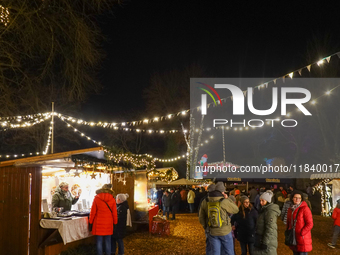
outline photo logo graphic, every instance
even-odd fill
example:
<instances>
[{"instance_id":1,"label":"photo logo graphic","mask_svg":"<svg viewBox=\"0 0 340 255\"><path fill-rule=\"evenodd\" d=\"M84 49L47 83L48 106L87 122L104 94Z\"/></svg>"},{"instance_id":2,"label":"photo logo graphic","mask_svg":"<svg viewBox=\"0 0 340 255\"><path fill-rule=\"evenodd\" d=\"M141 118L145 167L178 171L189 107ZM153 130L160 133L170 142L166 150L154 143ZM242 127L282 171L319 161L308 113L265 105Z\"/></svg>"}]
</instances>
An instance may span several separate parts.
<instances>
[{"instance_id":1,"label":"photo logo graphic","mask_svg":"<svg viewBox=\"0 0 340 255\"><path fill-rule=\"evenodd\" d=\"M304 88L296 87L282 87L280 91L281 93L281 115L286 115L287 113L286 109L288 104L294 105L305 115L313 115L302 105L310 101L311 95L310 91ZM228 84L215 84L214 87L218 89L227 89L231 92L233 100L233 115L244 115L244 105L245 96L243 91L238 87L234 85ZM253 88L248 86L247 91L247 103L249 111L255 115L262 116L269 115L275 112L277 108L278 104L278 88L273 86L272 91L272 105L269 109L265 110L261 110L255 109L253 102ZM206 116L207 112L207 98L206 94L201 94L201 114ZM220 97L214 88L204 83L197 82L204 85L212 90L218 98L222 106L222 102ZM298 94L302 94L305 96L302 98L288 98L287 95L293 93ZM208 90L202 88L198 88L204 91L211 96L216 106L216 101L213 96Z\"/></svg>"},{"instance_id":2,"label":"photo logo graphic","mask_svg":"<svg viewBox=\"0 0 340 255\"><path fill-rule=\"evenodd\" d=\"M207 113L207 96L206 94L202 94L201 97L201 111L202 115L206 115ZM214 88L207 84L200 82L196 82L205 86L211 90L212 90L219 100L219 101L222 107L222 101L219 95ZM209 94L212 99L213 99L215 106L217 106L217 104L215 99L213 95L206 89L199 87L198 88L202 90L208 94Z\"/></svg>"}]
</instances>

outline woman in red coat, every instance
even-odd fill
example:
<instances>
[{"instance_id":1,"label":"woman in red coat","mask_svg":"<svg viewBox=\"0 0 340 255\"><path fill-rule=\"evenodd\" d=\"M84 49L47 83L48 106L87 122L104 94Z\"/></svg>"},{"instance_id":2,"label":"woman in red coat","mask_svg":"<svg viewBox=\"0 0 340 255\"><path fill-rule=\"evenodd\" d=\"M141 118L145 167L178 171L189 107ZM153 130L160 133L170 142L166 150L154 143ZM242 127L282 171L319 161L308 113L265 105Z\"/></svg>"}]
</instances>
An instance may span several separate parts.
<instances>
[{"instance_id":1,"label":"woman in red coat","mask_svg":"<svg viewBox=\"0 0 340 255\"><path fill-rule=\"evenodd\" d=\"M296 223L295 232L295 236L297 245L289 247L292 249L294 255L304 255L308 254L308 252L312 251L312 243L311 230L313 227L313 220L311 211L305 201L303 201L303 196L301 192L297 191L293 191L290 197L292 205L288 210L287 215L287 225L288 229L292 229L293 223L295 219L297 219Z\"/></svg>"},{"instance_id":2,"label":"woman in red coat","mask_svg":"<svg viewBox=\"0 0 340 255\"><path fill-rule=\"evenodd\" d=\"M92 204L90 216L89 223L93 224L92 234L97 236L97 255L103 255L103 242L105 245L105 254L111 254L111 236L113 233L113 225L118 223L116 203L113 196L114 194L109 185L105 184L102 188L96 191L96 195L94 199Z\"/></svg>"},{"instance_id":3,"label":"woman in red coat","mask_svg":"<svg viewBox=\"0 0 340 255\"><path fill-rule=\"evenodd\" d=\"M333 236L332 243L328 243L328 246L334 249L336 245L337 240L340 233L340 199L338 199L337 202L336 208L333 210L332 217L334 220L334 225Z\"/></svg>"}]
</instances>

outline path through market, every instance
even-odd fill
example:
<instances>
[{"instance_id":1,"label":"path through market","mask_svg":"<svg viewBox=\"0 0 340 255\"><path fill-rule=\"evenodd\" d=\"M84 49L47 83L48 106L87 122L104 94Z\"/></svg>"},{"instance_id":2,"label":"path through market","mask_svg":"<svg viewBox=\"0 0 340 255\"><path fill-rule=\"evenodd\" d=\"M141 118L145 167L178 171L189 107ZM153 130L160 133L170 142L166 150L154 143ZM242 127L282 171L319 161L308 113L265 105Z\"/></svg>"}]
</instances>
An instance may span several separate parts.
<instances>
[{"instance_id":1,"label":"path through market","mask_svg":"<svg viewBox=\"0 0 340 255\"><path fill-rule=\"evenodd\" d=\"M203 229L199 223L197 213L193 214L180 214L176 215L176 220L170 222L170 235L161 237L160 236L149 234L146 230L141 230L129 235L124 238L125 251L125 255L205 255L205 237ZM333 220L330 218L314 215L313 214L314 226L312 230L313 246L313 251L308 254L329 255L336 255L340 254L340 244L334 249L328 248L327 243L331 240L332 232ZM277 255L288 255L293 253L284 243L284 234L285 226L282 221L278 218L278 241L279 245L277 251ZM238 241L236 241L235 246L236 254L241 255L241 250ZM95 246L93 246L92 253L88 254L95 255ZM71 253L77 255L79 253Z\"/></svg>"}]
</instances>

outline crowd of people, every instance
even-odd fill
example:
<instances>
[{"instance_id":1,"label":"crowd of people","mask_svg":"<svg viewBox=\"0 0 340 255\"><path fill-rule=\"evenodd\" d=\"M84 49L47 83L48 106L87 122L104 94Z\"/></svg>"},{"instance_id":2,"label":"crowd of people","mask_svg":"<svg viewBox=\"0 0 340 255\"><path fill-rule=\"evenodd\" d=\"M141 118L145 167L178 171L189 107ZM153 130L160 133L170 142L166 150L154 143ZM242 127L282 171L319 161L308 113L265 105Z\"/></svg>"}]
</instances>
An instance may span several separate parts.
<instances>
[{"instance_id":1,"label":"crowd of people","mask_svg":"<svg viewBox=\"0 0 340 255\"><path fill-rule=\"evenodd\" d=\"M206 241L206 255L235 255L235 241L237 240L240 244L242 255L273 255L277 254L278 241L277 218L281 219L286 226L286 239L285 244L289 246L292 251L293 255L305 255L312 250L312 238L311 231L313 227L312 205L308 198L309 193L308 186L305 194L291 186L286 191L282 186L278 189L261 187L257 190L254 186L247 192L237 188L227 191L222 181L215 184L211 184L206 188L179 188L159 189L157 193L158 203L164 214L170 220L176 220L176 214L180 212L188 212L193 213L197 211L199 216L199 221L205 231ZM124 246L123 239L126 233L127 222L131 220L129 216L129 207L127 202L128 194L118 194L115 198L111 184L105 184L101 189L97 190L91 209L89 223L93 225L91 233L97 237L97 251L98 255L107 254L115 254L117 245L119 255L124 254ZM63 206L69 209L79 198L73 198L70 194L67 183L61 183L52 199L54 206ZM340 198L332 215L334 226L332 242L327 245L334 249L340 233ZM288 233L293 233L291 237Z\"/></svg>"},{"instance_id":2,"label":"crowd of people","mask_svg":"<svg viewBox=\"0 0 340 255\"><path fill-rule=\"evenodd\" d=\"M217 254L235 255L235 239L240 243L242 254L268 255L277 254L278 241L277 224L277 218L281 219L286 226L287 234L292 228L294 235L294 245L288 244L294 255L305 255L312 250L312 240L311 231L313 227L312 205L308 198L311 196L311 188L309 185L304 192L297 190L291 185L287 190L282 186L277 189L267 187L251 188L249 192L235 188L232 190L226 190L222 181L217 183L209 185L207 189L199 188L171 188L170 191L161 189L158 192L158 202L167 218L171 220L176 219L175 215L179 212L188 212L192 213L198 211L199 215L199 220L205 231L206 239L206 254L219 255ZM334 225L334 230L332 242L327 245L335 249L336 241L340 233L340 199L333 213ZM170 219L170 212L173 214Z\"/></svg>"},{"instance_id":3,"label":"crowd of people","mask_svg":"<svg viewBox=\"0 0 340 255\"><path fill-rule=\"evenodd\" d=\"M206 235L206 254L220 254L235 255L235 239L239 241L242 254L268 255L277 254L278 241L277 224L277 218L280 216L286 227L287 234L285 243L289 246L294 255L305 255L312 250L312 240L311 231L313 227L312 206L308 198L308 188L306 193L297 190L291 185L287 191L282 187L277 189L262 187L257 191L254 186L247 192L236 188L230 191L226 191L221 181L220 183L208 185L208 194L206 200L202 202L199 213L199 220L205 231ZM332 216L334 220L334 230L332 242L327 245L334 249L340 232L340 200L338 200ZM222 223L221 227L213 227L211 223L216 216L221 217ZM216 200L220 200L219 207L220 212L212 216L214 211L211 206ZM289 233L293 233L290 239Z\"/></svg>"}]
</instances>

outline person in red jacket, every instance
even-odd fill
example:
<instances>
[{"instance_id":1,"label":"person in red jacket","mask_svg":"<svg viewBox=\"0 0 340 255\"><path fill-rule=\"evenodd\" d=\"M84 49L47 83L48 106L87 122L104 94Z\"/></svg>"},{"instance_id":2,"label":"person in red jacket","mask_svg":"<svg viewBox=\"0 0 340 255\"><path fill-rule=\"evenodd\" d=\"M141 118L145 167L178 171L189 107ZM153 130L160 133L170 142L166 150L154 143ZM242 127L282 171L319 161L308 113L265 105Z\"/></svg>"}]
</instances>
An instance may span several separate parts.
<instances>
[{"instance_id":1,"label":"person in red jacket","mask_svg":"<svg viewBox=\"0 0 340 255\"><path fill-rule=\"evenodd\" d=\"M288 229L292 229L293 223L296 218L295 237L297 245L295 246L290 246L290 249L292 249L294 255L304 255L308 254L308 252L312 251L312 243L311 230L313 227L313 220L311 211L305 201L303 201L303 195L300 191L294 190L291 194L290 198L292 205L288 210L287 215L287 225Z\"/></svg>"},{"instance_id":2,"label":"person in red jacket","mask_svg":"<svg viewBox=\"0 0 340 255\"><path fill-rule=\"evenodd\" d=\"M333 210L332 217L334 220L334 227L333 234L332 243L328 243L328 246L332 248L335 248L336 243L339 235L340 233L340 199L338 200L337 201L337 205L335 209Z\"/></svg>"},{"instance_id":3,"label":"person in red jacket","mask_svg":"<svg viewBox=\"0 0 340 255\"><path fill-rule=\"evenodd\" d=\"M92 234L97 236L97 240L96 242L98 255L103 255L103 242L105 247L105 254L111 254L111 236L113 233L113 225L116 225L118 221L117 212L116 202L114 198L114 193L111 189L112 185L105 184L102 188L96 191L96 195L93 201L90 214L89 223L93 224Z\"/></svg>"}]
</instances>

